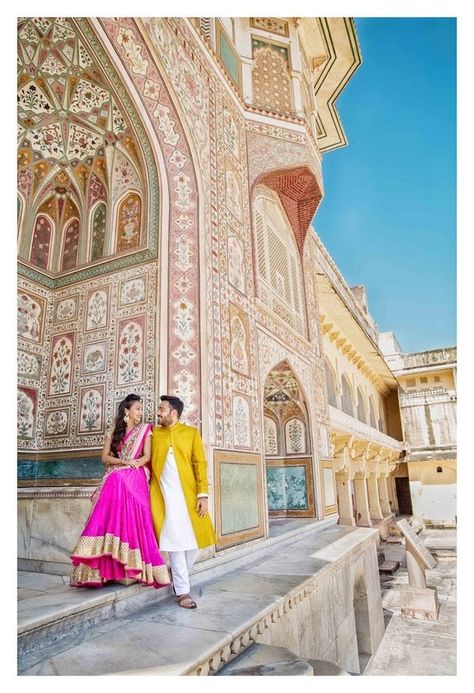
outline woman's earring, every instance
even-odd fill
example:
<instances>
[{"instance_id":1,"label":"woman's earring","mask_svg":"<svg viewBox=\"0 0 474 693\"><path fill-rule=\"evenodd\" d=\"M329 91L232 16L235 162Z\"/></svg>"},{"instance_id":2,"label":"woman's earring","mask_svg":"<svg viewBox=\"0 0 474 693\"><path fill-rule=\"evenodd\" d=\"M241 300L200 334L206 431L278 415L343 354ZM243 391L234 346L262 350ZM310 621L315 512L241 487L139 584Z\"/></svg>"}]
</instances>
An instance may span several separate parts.
<instances>
[{"instance_id":1,"label":"woman's earring","mask_svg":"<svg viewBox=\"0 0 474 693\"><path fill-rule=\"evenodd\" d=\"M125 423L128 424L129 422L129 415L127 414L125 414L124 419Z\"/></svg>"}]
</instances>

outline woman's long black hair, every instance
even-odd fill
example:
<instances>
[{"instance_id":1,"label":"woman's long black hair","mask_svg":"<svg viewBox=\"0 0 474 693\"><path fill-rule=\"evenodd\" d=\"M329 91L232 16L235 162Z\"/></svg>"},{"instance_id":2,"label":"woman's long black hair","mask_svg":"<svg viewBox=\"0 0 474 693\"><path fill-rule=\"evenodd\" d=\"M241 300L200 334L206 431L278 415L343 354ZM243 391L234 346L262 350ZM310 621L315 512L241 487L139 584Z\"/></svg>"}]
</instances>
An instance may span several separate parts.
<instances>
[{"instance_id":1,"label":"woman's long black hair","mask_svg":"<svg viewBox=\"0 0 474 693\"><path fill-rule=\"evenodd\" d=\"M124 421L125 413L125 409L129 409L133 402L141 401L141 397L136 394L130 394L120 403L115 421L111 445L111 452L113 456L118 457L118 448L125 434L126 428L126 422Z\"/></svg>"}]
</instances>

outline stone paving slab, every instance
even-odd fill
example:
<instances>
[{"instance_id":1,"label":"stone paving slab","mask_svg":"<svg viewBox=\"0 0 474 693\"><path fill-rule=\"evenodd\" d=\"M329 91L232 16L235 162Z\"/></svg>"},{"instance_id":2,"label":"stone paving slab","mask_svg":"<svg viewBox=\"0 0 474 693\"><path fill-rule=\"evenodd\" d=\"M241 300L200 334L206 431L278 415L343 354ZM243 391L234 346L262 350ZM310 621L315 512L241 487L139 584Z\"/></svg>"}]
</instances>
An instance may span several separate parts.
<instances>
[{"instance_id":1,"label":"stone paving slab","mask_svg":"<svg viewBox=\"0 0 474 693\"><path fill-rule=\"evenodd\" d=\"M426 571L427 586L437 588L440 605L439 618L435 621L427 621L402 617L400 609L400 587L409 583L405 559L398 573L394 575L390 585L383 583L383 604L386 614L389 618L384 636L378 649L364 674L372 676L456 676L457 658L456 561L440 561L434 569ZM387 557L399 556L400 548L395 546L386 546ZM423 534L437 533L435 537L441 542L452 541L452 537L438 537L439 532L446 530L425 530Z\"/></svg>"}]
</instances>

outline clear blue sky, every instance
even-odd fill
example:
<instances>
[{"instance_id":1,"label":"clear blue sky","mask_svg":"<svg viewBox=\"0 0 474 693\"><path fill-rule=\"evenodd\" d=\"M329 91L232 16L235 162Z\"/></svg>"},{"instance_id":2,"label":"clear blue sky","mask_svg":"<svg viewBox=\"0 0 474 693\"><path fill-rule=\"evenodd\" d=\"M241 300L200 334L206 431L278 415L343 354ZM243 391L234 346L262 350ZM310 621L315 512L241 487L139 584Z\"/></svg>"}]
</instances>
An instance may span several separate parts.
<instances>
[{"instance_id":1,"label":"clear blue sky","mask_svg":"<svg viewBox=\"0 0 474 693\"><path fill-rule=\"evenodd\" d=\"M361 283L366 287L370 312L381 330L394 332L404 353L453 345L456 341L456 303L456 20L452 18L356 18L356 28L363 61L335 104L350 144L323 156L325 196L313 221L313 225L350 286Z\"/></svg>"}]
</instances>

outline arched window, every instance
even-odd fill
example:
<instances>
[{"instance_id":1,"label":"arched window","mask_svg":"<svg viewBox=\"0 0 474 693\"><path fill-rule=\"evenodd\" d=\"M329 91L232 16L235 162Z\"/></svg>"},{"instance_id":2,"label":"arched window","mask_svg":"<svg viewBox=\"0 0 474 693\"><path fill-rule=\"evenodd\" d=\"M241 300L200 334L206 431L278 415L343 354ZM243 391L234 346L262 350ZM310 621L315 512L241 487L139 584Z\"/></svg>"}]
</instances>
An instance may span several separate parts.
<instances>
[{"instance_id":1,"label":"arched window","mask_svg":"<svg viewBox=\"0 0 474 693\"><path fill-rule=\"evenodd\" d=\"M140 243L141 211L141 198L137 193L131 192L121 201L118 209L116 230L116 252L118 253L138 247Z\"/></svg>"},{"instance_id":2,"label":"arched window","mask_svg":"<svg viewBox=\"0 0 474 693\"><path fill-rule=\"evenodd\" d=\"M383 432L386 432L385 416L384 409L384 402L381 398L379 404L379 412L378 429Z\"/></svg>"},{"instance_id":3,"label":"arched window","mask_svg":"<svg viewBox=\"0 0 474 693\"><path fill-rule=\"evenodd\" d=\"M359 386L357 389L357 419L363 423L367 423L367 415L365 402L365 398L361 387Z\"/></svg>"},{"instance_id":4,"label":"arched window","mask_svg":"<svg viewBox=\"0 0 474 693\"><path fill-rule=\"evenodd\" d=\"M34 226L33 237L29 261L36 266L44 269L48 268L50 250L53 225L49 218L42 214L37 216Z\"/></svg>"},{"instance_id":5,"label":"arched window","mask_svg":"<svg viewBox=\"0 0 474 693\"><path fill-rule=\"evenodd\" d=\"M260 37L252 40L254 62L252 68L252 80L253 106L279 112L288 113L293 111L291 78L289 73L288 54L288 48L265 42Z\"/></svg>"},{"instance_id":6,"label":"arched window","mask_svg":"<svg viewBox=\"0 0 474 693\"><path fill-rule=\"evenodd\" d=\"M257 280L258 297L283 319L299 331L303 332L304 320L303 294L302 290L303 284L301 262L293 232L285 213L276 194L268 190L260 190L255 197L254 217L256 242Z\"/></svg>"},{"instance_id":7,"label":"arched window","mask_svg":"<svg viewBox=\"0 0 474 693\"><path fill-rule=\"evenodd\" d=\"M333 370L330 364L325 359L325 367L327 380L328 400L329 404L334 407L337 407L336 386L336 382Z\"/></svg>"},{"instance_id":8,"label":"arched window","mask_svg":"<svg viewBox=\"0 0 474 693\"><path fill-rule=\"evenodd\" d=\"M77 259L79 240L79 219L73 219L66 229L64 236L64 242L62 258L61 271L66 271L75 268L77 264Z\"/></svg>"},{"instance_id":9,"label":"arched window","mask_svg":"<svg viewBox=\"0 0 474 693\"><path fill-rule=\"evenodd\" d=\"M351 416L355 415L354 414L354 410L352 394L352 390L347 377L343 374L341 378L342 392L341 405L342 411Z\"/></svg>"},{"instance_id":10,"label":"arched window","mask_svg":"<svg viewBox=\"0 0 474 693\"><path fill-rule=\"evenodd\" d=\"M106 205L101 202L95 207L92 218L92 230L91 253L91 260L96 260L101 258L104 254L105 228L106 228Z\"/></svg>"},{"instance_id":11,"label":"arched window","mask_svg":"<svg viewBox=\"0 0 474 693\"><path fill-rule=\"evenodd\" d=\"M370 396L369 401L369 419L370 425L371 427L376 428L376 417L374 401L372 396Z\"/></svg>"}]
</instances>

